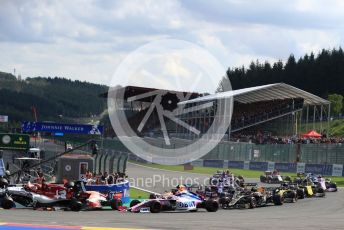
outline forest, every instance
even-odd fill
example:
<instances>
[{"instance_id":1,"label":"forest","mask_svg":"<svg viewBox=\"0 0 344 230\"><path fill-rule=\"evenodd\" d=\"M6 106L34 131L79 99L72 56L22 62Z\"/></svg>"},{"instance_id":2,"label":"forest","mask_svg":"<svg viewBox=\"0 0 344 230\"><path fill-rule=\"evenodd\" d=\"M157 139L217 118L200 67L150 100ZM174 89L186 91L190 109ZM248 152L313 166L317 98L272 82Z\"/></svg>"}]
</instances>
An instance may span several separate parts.
<instances>
[{"instance_id":1,"label":"forest","mask_svg":"<svg viewBox=\"0 0 344 230\"><path fill-rule=\"evenodd\" d=\"M8 73L0 72L0 114L9 116L10 122L19 122L25 120L36 120L33 112L35 107L38 121L52 121L74 119L72 118L88 117L102 113L106 107L106 100L97 96L107 91L109 87L102 85L79 81L73 81L65 78L51 77L46 78L42 77L28 78L24 80L18 79L13 75Z\"/></svg>"},{"instance_id":2,"label":"forest","mask_svg":"<svg viewBox=\"0 0 344 230\"><path fill-rule=\"evenodd\" d=\"M296 60L295 55L290 55L286 62L278 61L273 63L257 61L253 62L247 67L228 68L227 74L232 84L233 89L237 89L261 85L282 82L291 85L327 99L330 94L335 94L344 95L344 53L341 47L337 49L329 50L324 49L317 54L312 53L304 55L304 56Z\"/></svg>"}]
</instances>

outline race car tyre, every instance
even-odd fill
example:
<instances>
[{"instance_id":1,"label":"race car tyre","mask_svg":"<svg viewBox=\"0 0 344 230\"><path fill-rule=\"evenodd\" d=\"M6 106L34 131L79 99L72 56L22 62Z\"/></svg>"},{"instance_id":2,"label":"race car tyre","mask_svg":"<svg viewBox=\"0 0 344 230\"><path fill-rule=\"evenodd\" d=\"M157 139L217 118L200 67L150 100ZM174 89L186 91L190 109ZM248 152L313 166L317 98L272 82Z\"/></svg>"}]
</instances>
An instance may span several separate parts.
<instances>
[{"instance_id":1,"label":"race car tyre","mask_svg":"<svg viewBox=\"0 0 344 230\"><path fill-rule=\"evenodd\" d=\"M70 207L70 208L72 211L76 211L76 212L81 210L83 205L82 202L73 199L71 202Z\"/></svg>"},{"instance_id":2,"label":"race car tyre","mask_svg":"<svg viewBox=\"0 0 344 230\"><path fill-rule=\"evenodd\" d=\"M152 192L149 196L149 199L156 199L158 197L154 194Z\"/></svg>"},{"instance_id":3,"label":"race car tyre","mask_svg":"<svg viewBox=\"0 0 344 230\"><path fill-rule=\"evenodd\" d=\"M325 197L325 190L323 188L319 187L315 189L315 196L318 197Z\"/></svg>"},{"instance_id":4,"label":"race car tyre","mask_svg":"<svg viewBox=\"0 0 344 230\"><path fill-rule=\"evenodd\" d=\"M336 192L337 190L337 185L334 183L329 183L327 186L327 191L332 192Z\"/></svg>"},{"instance_id":5,"label":"race car tyre","mask_svg":"<svg viewBox=\"0 0 344 230\"><path fill-rule=\"evenodd\" d=\"M222 209L228 209L229 207L230 199L228 197L224 197L219 199L219 203Z\"/></svg>"},{"instance_id":6,"label":"race car tyre","mask_svg":"<svg viewBox=\"0 0 344 230\"><path fill-rule=\"evenodd\" d=\"M274 195L273 198L273 203L276 205L283 205L284 201L284 198L280 195Z\"/></svg>"},{"instance_id":7,"label":"race car tyre","mask_svg":"<svg viewBox=\"0 0 344 230\"><path fill-rule=\"evenodd\" d=\"M324 193L325 191L323 188L319 187L317 188L316 189L316 193Z\"/></svg>"},{"instance_id":8,"label":"race car tyre","mask_svg":"<svg viewBox=\"0 0 344 230\"><path fill-rule=\"evenodd\" d=\"M138 200L132 200L130 203L130 208L134 206L137 206L135 205L142 203Z\"/></svg>"},{"instance_id":9,"label":"race car tyre","mask_svg":"<svg viewBox=\"0 0 344 230\"><path fill-rule=\"evenodd\" d=\"M120 206L121 206L123 205L121 200L117 199L113 199L110 201L110 205L113 211L114 210L118 210Z\"/></svg>"},{"instance_id":10,"label":"race car tyre","mask_svg":"<svg viewBox=\"0 0 344 230\"><path fill-rule=\"evenodd\" d=\"M265 183L273 183L273 177L272 176L268 176L267 178L267 182Z\"/></svg>"},{"instance_id":11,"label":"race car tyre","mask_svg":"<svg viewBox=\"0 0 344 230\"><path fill-rule=\"evenodd\" d=\"M161 206L160 202L156 201L153 201L150 205L150 212L153 213L157 213L161 212Z\"/></svg>"},{"instance_id":12,"label":"race car tyre","mask_svg":"<svg viewBox=\"0 0 344 230\"><path fill-rule=\"evenodd\" d=\"M0 188L6 188L8 186L8 182L6 178L0 178Z\"/></svg>"},{"instance_id":13,"label":"race car tyre","mask_svg":"<svg viewBox=\"0 0 344 230\"><path fill-rule=\"evenodd\" d=\"M305 194L305 193L304 189L299 189L301 188L297 189L297 195L298 199L304 199L306 195Z\"/></svg>"},{"instance_id":14,"label":"race car tyre","mask_svg":"<svg viewBox=\"0 0 344 230\"><path fill-rule=\"evenodd\" d=\"M291 182L292 181L290 176L286 176L284 180L287 182Z\"/></svg>"},{"instance_id":15,"label":"race car tyre","mask_svg":"<svg viewBox=\"0 0 344 230\"><path fill-rule=\"evenodd\" d=\"M260 182L265 183L266 183L266 177L262 175L260 177Z\"/></svg>"},{"instance_id":16,"label":"race car tyre","mask_svg":"<svg viewBox=\"0 0 344 230\"><path fill-rule=\"evenodd\" d=\"M14 200L13 202L12 198L5 196L2 201L2 204L1 205L3 209L10 209L14 207L15 205Z\"/></svg>"},{"instance_id":17,"label":"race car tyre","mask_svg":"<svg viewBox=\"0 0 344 230\"><path fill-rule=\"evenodd\" d=\"M33 205L33 210L36 210L41 207L40 203L36 202L34 202Z\"/></svg>"},{"instance_id":18,"label":"race car tyre","mask_svg":"<svg viewBox=\"0 0 344 230\"><path fill-rule=\"evenodd\" d=\"M249 203L250 206L248 207L251 209L253 209L257 207L257 202L255 198L256 197L251 197Z\"/></svg>"},{"instance_id":19,"label":"race car tyre","mask_svg":"<svg viewBox=\"0 0 344 230\"><path fill-rule=\"evenodd\" d=\"M287 199L291 200L291 203L295 203L296 202L298 197L296 192L294 191L288 191L284 193L285 198L289 198Z\"/></svg>"},{"instance_id":20,"label":"race car tyre","mask_svg":"<svg viewBox=\"0 0 344 230\"><path fill-rule=\"evenodd\" d=\"M219 206L218 202L214 200L206 200L205 203L205 209L209 212L216 212L218 210Z\"/></svg>"}]
</instances>

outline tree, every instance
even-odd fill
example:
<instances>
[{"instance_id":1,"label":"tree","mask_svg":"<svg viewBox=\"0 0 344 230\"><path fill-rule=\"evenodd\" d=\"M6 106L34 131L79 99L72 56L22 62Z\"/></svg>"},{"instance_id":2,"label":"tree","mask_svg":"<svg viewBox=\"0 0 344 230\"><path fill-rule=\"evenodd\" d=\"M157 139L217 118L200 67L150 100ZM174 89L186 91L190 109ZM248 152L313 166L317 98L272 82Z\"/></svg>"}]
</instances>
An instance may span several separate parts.
<instances>
[{"instance_id":1,"label":"tree","mask_svg":"<svg viewBox=\"0 0 344 230\"><path fill-rule=\"evenodd\" d=\"M252 61L249 66L238 68L233 67L227 70L227 75L231 82L233 89L238 89L266 84L269 84L283 82L312 93L323 98L328 98L329 93L344 95L344 53L341 47L335 49L323 50L316 54L314 53L306 54L302 57L297 58L291 54L284 64L282 61L267 63L269 62Z\"/></svg>"},{"instance_id":2,"label":"tree","mask_svg":"<svg viewBox=\"0 0 344 230\"><path fill-rule=\"evenodd\" d=\"M330 94L328 97L328 99L331 103L331 107L334 114L338 115L342 110L343 108L343 96L338 94Z\"/></svg>"}]
</instances>

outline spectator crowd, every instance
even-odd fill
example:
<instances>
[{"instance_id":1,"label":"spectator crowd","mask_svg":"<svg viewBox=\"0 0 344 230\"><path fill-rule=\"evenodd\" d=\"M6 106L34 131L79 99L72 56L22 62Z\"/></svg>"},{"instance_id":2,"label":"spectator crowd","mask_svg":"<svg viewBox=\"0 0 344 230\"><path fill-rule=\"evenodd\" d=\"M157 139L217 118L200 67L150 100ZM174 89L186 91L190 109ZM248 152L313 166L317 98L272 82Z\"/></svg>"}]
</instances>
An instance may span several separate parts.
<instances>
[{"instance_id":1,"label":"spectator crowd","mask_svg":"<svg viewBox=\"0 0 344 230\"><path fill-rule=\"evenodd\" d=\"M258 132L257 134L243 134L243 133L231 135L231 141L236 142L247 142L257 144L298 144L296 143L305 144L339 144L344 143L344 138L335 137L331 138L327 138L326 135L321 136L323 137L317 138L309 138L293 136L286 136L282 137L278 136L274 136L269 134L263 134Z\"/></svg>"},{"instance_id":2,"label":"spectator crowd","mask_svg":"<svg viewBox=\"0 0 344 230\"><path fill-rule=\"evenodd\" d=\"M113 173L109 174L108 172L100 173L93 172L89 171L87 171L85 177L82 178L83 183L84 182L88 185L106 185L117 184L125 181L128 177L125 173Z\"/></svg>"}]
</instances>

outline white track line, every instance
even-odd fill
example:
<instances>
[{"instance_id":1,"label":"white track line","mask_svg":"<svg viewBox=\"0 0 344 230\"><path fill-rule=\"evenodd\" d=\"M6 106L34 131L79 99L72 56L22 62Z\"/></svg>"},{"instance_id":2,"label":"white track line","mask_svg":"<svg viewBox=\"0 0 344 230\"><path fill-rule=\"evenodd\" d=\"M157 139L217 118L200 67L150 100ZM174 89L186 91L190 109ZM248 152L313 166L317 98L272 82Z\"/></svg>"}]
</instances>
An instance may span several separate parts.
<instances>
[{"instance_id":1,"label":"white track line","mask_svg":"<svg viewBox=\"0 0 344 230\"><path fill-rule=\"evenodd\" d=\"M161 194L148 190L134 186L130 186L130 188L132 188L143 191L149 193L151 193L157 195L161 195Z\"/></svg>"}]
</instances>

